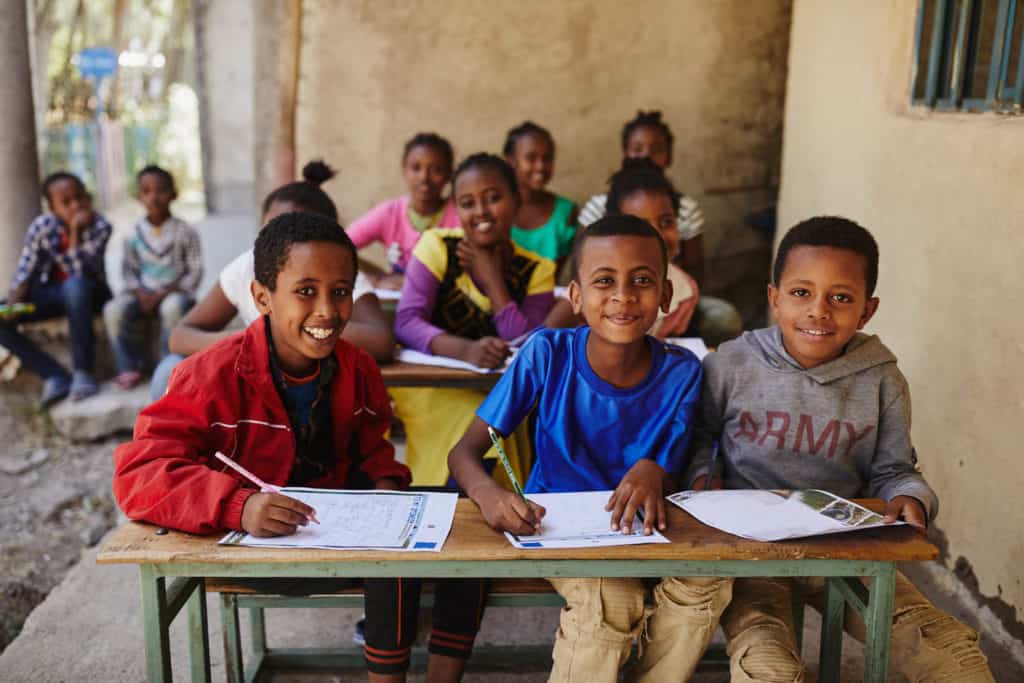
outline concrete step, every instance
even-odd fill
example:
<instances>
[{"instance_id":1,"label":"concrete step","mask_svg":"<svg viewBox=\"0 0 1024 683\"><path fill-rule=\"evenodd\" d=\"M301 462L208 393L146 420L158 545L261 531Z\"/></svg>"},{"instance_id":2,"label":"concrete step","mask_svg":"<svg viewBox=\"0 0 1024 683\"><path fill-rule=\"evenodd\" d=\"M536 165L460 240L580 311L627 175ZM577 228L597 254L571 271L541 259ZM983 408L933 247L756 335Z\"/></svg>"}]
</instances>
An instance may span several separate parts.
<instances>
[{"instance_id":1,"label":"concrete step","mask_svg":"<svg viewBox=\"0 0 1024 683\"><path fill-rule=\"evenodd\" d=\"M104 382L99 393L87 399L79 401L63 400L50 409L50 416L56 429L67 438L76 442L94 441L118 433L132 433L137 414L151 402L148 381L129 391L125 391L112 382Z\"/></svg>"}]
</instances>

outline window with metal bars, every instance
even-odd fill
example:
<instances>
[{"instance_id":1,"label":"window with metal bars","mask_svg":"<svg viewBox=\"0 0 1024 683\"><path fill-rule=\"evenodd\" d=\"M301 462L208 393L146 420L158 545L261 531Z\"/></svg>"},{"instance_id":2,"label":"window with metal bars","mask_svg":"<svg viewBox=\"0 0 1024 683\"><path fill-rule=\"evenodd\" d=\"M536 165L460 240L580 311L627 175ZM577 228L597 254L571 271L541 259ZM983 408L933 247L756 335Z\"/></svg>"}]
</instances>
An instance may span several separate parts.
<instances>
[{"instance_id":1,"label":"window with metal bars","mask_svg":"<svg viewBox=\"0 0 1024 683\"><path fill-rule=\"evenodd\" d=\"M1024 103L1024 0L921 0L917 17L912 103L943 111L988 111L1021 114Z\"/></svg>"}]
</instances>

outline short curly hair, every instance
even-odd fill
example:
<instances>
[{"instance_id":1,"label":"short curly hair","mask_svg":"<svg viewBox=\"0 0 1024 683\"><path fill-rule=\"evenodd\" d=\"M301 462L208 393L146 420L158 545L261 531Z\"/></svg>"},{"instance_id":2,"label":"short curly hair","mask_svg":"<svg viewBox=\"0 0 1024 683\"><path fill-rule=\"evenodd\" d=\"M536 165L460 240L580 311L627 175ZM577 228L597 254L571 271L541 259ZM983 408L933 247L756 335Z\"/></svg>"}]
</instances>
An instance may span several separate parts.
<instances>
[{"instance_id":1,"label":"short curly hair","mask_svg":"<svg viewBox=\"0 0 1024 683\"><path fill-rule=\"evenodd\" d=\"M321 214L309 212L289 212L274 218L262 230L256 240L254 248L254 263L255 279L272 292L276 290L277 277L286 264L292 246L299 243L320 242L341 245L351 253L355 276L358 271L358 261L354 244L339 224L330 218Z\"/></svg>"},{"instance_id":2,"label":"short curly hair","mask_svg":"<svg viewBox=\"0 0 1024 683\"><path fill-rule=\"evenodd\" d=\"M869 231L852 220L843 217L822 215L807 219L797 224L786 233L779 245L773 269L772 280L775 287L779 286L788 255L792 249L800 246L823 247L830 247L852 251L863 256L865 260L865 284L868 298L873 296L877 284L879 257L879 251L877 243Z\"/></svg>"}]
</instances>

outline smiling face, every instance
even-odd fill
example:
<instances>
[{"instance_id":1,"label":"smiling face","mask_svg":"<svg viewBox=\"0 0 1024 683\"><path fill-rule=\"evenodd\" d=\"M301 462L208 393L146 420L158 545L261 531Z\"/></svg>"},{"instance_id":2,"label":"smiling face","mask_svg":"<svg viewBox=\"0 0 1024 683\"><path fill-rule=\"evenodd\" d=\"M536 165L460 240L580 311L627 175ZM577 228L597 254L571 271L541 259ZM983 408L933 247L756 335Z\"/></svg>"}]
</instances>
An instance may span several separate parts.
<instances>
[{"instance_id":1,"label":"smiling face","mask_svg":"<svg viewBox=\"0 0 1024 683\"><path fill-rule=\"evenodd\" d=\"M284 265L277 276L275 290L271 290L255 279L252 284L252 294L261 315L268 315L279 365L287 373L294 376L305 376L315 368L317 361L331 354L352 311L352 291L356 271L351 252L342 245L328 242L302 242L291 245Z\"/></svg>"},{"instance_id":2,"label":"smiling face","mask_svg":"<svg viewBox=\"0 0 1024 683\"><path fill-rule=\"evenodd\" d=\"M411 148L405 156L402 165L402 173L411 197L418 203L425 206L440 203L444 187L451 180L452 168L445 155L431 145L418 145Z\"/></svg>"},{"instance_id":3,"label":"smiling face","mask_svg":"<svg viewBox=\"0 0 1024 683\"><path fill-rule=\"evenodd\" d=\"M630 344L642 342L647 331L656 320L659 309L667 313L671 298L671 283L667 282L661 251L656 238L630 235L588 237L580 250L576 276L569 286L569 297L576 315L582 314L591 329L591 334L604 342L615 344Z\"/></svg>"},{"instance_id":4,"label":"smiling face","mask_svg":"<svg viewBox=\"0 0 1024 683\"><path fill-rule=\"evenodd\" d=\"M670 262L679 254L680 239L677 214L674 208L672 200L665 192L638 190L619 200L619 211L624 214L638 217L646 221L660 233L665 243Z\"/></svg>"},{"instance_id":5,"label":"smiling face","mask_svg":"<svg viewBox=\"0 0 1024 683\"><path fill-rule=\"evenodd\" d=\"M459 219L467 238L475 247L487 248L509 242L511 229L519 204L519 197L512 190L502 173L496 169L485 166L474 166L463 171L456 179L454 187L454 198Z\"/></svg>"},{"instance_id":6,"label":"smiling face","mask_svg":"<svg viewBox=\"0 0 1024 683\"><path fill-rule=\"evenodd\" d=\"M624 156L631 159L638 158L648 158L663 170L671 164L671 150L667 136L661 128L650 125L643 125L634 129L628 137L624 151Z\"/></svg>"},{"instance_id":7,"label":"smiling face","mask_svg":"<svg viewBox=\"0 0 1024 683\"><path fill-rule=\"evenodd\" d=\"M768 291L769 303L780 328L786 351L805 368L812 368L837 358L857 331L863 328L877 310L879 298L866 296L865 257L851 250L832 247L796 246L788 252L777 288L769 284Z\"/></svg>"},{"instance_id":8,"label":"smiling face","mask_svg":"<svg viewBox=\"0 0 1024 683\"><path fill-rule=\"evenodd\" d=\"M537 133L529 133L518 138L514 145L513 153L505 158L515 170L519 184L535 192L542 191L550 181L553 174L555 153L553 144L547 136Z\"/></svg>"},{"instance_id":9,"label":"smiling face","mask_svg":"<svg viewBox=\"0 0 1024 683\"><path fill-rule=\"evenodd\" d=\"M51 183L48 189L47 201L51 211L65 226L71 227L75 218L80 214L92 212L91 197L81 182L69 178L65 178Z\"/></svg>"},{"instance_id":10,"label":"smiling face","mask_svg":"<svg viewBox=\"0 0 1024 683\"><path fill-rule=\"evenodd\" d=\"M138 181L138 198L146 210L147 218L151 224L159 225L170 216L169 207L175 196L174 189L161 174L149 172L141 176Z\"/></svg>"}]
</instances>

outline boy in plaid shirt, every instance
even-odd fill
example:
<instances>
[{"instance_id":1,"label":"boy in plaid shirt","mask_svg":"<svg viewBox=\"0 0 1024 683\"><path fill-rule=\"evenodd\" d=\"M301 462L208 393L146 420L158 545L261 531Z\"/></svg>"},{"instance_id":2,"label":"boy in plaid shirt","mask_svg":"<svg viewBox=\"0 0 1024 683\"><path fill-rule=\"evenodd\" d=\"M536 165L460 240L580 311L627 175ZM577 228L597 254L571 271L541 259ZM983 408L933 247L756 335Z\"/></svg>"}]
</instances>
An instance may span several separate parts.
<instances>
[{"instance_id":1,"label":"boy in plaid shirt","mask_svg":"<svg viewBox=\"0 0 1024 683\"><path fill-rule=\"evenodd\" d=\"M0 315L0 344L21 360L25 367L45 379L39 403L45 407L70 394L73 401L96 394L98 386L93 375L95 359L95 336L91 319L110 297L104 271L104 253L112 228L101 215L93 211L91 197L79 177L66 172L58 172L46 177L41 191L47 201L49 212L36 218L29 228L7 300L8 304L25 303L34 305L34 312ZM72 346L73 371L70 375L58 362L17 331L17 323L68 316Z\"/></svg>"}]
</instances>

